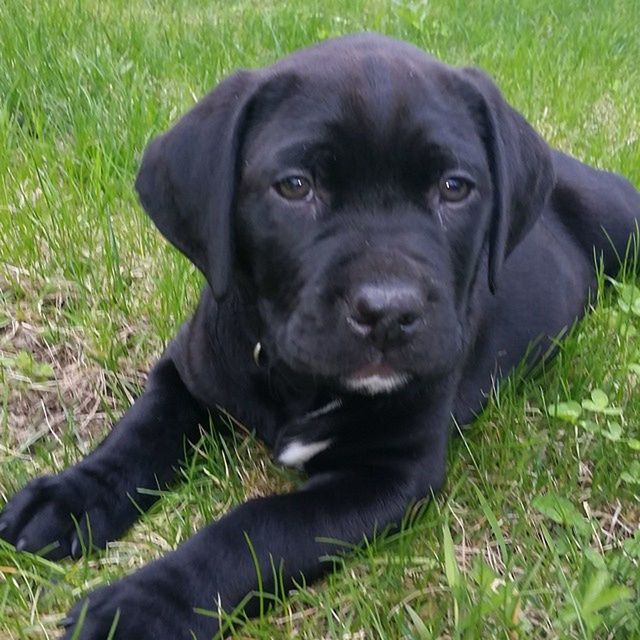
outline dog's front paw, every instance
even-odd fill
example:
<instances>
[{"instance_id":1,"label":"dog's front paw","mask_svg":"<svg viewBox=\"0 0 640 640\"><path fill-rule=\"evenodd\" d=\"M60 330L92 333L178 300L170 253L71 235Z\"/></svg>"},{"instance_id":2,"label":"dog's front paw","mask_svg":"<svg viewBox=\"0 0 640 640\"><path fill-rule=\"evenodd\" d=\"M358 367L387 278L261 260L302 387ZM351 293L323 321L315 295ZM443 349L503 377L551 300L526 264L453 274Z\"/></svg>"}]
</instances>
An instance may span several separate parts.
<instances>
[{"instance_id":1,"label":"dog's front paw","mask_svg":"<svg viewBox=\"0 0 640 640\"><path fill-rule=\"evenodd\" d=\"M201 629L196 628L198 621L192 607L187 603L184 589L173 588L170 575L160 575L158 581L151 576L144 569L119 581L90 593L86 599L77 603L63 622L65 633L62 640L105 640L109 638L116 640L193 640L194 634ZM210 638L215 628L206 636Z\"/></svg>"},{"instance_id":2,"label":"dog's front paw","mask_svg":"<svg viewBox=\"0 0 640 640\"><path fill-rule=\"evenodd\" d=\"M9 501L0 513L0 537L14 545L19 550L41 553L51 559L59 559L70 555L77 558L89 547L102 548L108 541L120 536L130 523L133 507L127 497L117 498L110 488L73 470L69 470L59 475L40 477L30 482Z\"/></svg>"}]
</instances>

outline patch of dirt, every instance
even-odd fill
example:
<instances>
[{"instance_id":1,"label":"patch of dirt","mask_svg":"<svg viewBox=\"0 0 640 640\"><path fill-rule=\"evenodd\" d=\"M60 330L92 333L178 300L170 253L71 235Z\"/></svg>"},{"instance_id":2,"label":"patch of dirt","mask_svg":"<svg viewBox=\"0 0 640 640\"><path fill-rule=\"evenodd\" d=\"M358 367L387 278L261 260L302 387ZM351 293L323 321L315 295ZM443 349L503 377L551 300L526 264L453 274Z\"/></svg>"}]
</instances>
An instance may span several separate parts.
<instances>
[{"instance_id":1,"label":"patch of dirt","mask_svg":"<svg viewBox=\"0 0 640 640\"><path fill-rule=\"evenodd\" d=\"M13 322L9 328L5 328L0 339L0 354L7 360L14 359L17 353L30 354L37 365L49 364L53 372L52 379L41 379L15 366L4 366L2 375L5 388L5 405L3 409L3 423L7 425L11 441L23 443L32 441L49 432L57 436L67 420L73 420L74 430L81 438L97 433L105 428L109 419L106 409L116 411L116 404L107 387L105 373L96 363L89 362L84 356L84 346L78 336L71 336L64 343L52 344L44 339L33 325L21 322Z\"/></svg>"},{"instance_id":2,"label":"patch of dirt","mask_svg":"<svg viewBox=\"0 0 640 640\"><path fill-rule=\"evenodd\" d=\"M0 326L0 430L5 446L25 449L45 435L52 435L57 439L67 426L72 427L75 436L84 441L103 433L120 413L127 400L133 400L125 389L143 385L143 376L139 371L120 371L116 374L107 370L91 357L87 337L81 328L71 327L62 313L74 294L74 284L63 281L34 282L15 268L7 278L0 278L0 292L3 303Z\"/></svg>"}]
</instances>

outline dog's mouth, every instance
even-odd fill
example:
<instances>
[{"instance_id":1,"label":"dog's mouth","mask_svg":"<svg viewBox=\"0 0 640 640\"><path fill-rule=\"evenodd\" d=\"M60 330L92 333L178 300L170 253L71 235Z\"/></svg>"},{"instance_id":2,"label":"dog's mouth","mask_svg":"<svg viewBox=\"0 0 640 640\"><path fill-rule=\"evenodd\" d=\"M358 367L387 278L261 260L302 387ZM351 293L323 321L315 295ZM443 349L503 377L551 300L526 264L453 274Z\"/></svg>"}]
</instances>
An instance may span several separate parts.
<instances>
[{"instance_id":1,"label":"dog's mouth","mask_svg":"<svg viewBox=\"0 0 640 640\"><path fill-rule=\"evenodd\" d=\"M390 393L404 387L411 379L410 375L395 369L387 363L380 363L367 365L357 370L353 373L347 376L343 376L341 381L343 386L349 391L371 395L375 395L383 393Z\"/></svg>"}]
</instances>

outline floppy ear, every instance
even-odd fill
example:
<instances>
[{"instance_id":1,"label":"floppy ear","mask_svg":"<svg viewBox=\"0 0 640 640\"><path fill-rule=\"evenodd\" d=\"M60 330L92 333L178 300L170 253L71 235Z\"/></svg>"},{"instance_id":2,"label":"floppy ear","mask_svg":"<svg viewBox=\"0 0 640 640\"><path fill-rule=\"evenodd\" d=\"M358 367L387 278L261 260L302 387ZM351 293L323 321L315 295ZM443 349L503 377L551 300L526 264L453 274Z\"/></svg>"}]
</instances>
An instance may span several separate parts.
<instances>
[{"instance_id":1,"label":"floppy ear","mask_svg":"<svg viewBox=\"0 0 640 640\"><path fill-rule=\"evenodd\" d=\"M488 276L490 292L495 293L504 261L519 242L532 227L540 214L555 182L554 171L549 147L520 114L507 104L492 80L483 72L474 68L464 68L461 73L473 87L493 184L493 205L492 218L489 229L489 257Z\"/></svg>"},{"instance_id":2,"label":"floppy ear","mask_svg":"<svg viewBox=\"0 0 640 640\"><path fill-rule=\"evenodd\" d=\"M223 297L228 287L233 256L232 219L238 170L238 156L249 105L258 85L255 73L243 71L227 78L185 115L166 133L154 139L146 149L135 185L144 208L162 234L203 272L216 298Z\"/></svg>"}]
</instances>

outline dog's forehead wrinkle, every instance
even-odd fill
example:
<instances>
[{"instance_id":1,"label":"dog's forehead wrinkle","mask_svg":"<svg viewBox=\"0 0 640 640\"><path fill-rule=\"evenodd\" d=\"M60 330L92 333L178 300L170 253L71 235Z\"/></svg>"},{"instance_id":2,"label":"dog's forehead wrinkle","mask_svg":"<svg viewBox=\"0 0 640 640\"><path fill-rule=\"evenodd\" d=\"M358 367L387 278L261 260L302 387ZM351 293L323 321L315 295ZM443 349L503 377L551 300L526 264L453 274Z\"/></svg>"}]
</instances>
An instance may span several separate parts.
<instances>
[{"instance_id":1,"label":"dog's forehead wrinkle","mask_svg":"<svg viewBox=\"0 0 640 640\"><path fill-rule=\"evenodd\" d=\"M413 112L407 107L400 117L388 113L386 120L362 113L358 115L355 111L342 111L326 125L328 146L334 151L328 168L352 191L347 179L355 179L383 192L388 186L387 180L392 178L403 185L409 180L413 183L425 183L446 169L451 170L458 167L470 172L486 173L486 158L477 148L475 127L467 118L450 121L450 113L440 110Z\"/></svg>"},{"instance_id":2,"label":"dog's forehead wrinkle","mask_svg":"<svg viewBox=\"0 0 640 640\"><path fill-rule=\"evenodd\" d=\"M384 187L388 178L403 182L413 173L417 179L435 174L442 168L466 164L472 168L484 164L486 160L478 155L475 126L468 114L455 101L439 99L439 92L425 92L417 100L413 89L392 88L392 81L377 80L375 89L362 90L362 84L354 81L332 82L332 90L327 97L308 78L294 93L283 100L260 124L254 123L246 136L244 174L255 174L256 178L264 180L287 168L299 168L319 172L320 177L344 183L350 179L369 183L373 187ZM393 70L387 70L386 76L393 76ZM323 98L318 105L319 94Z\"/></svg>"},{"instance_id":3,"label":"dog's forehead wrinkle","mask_svg":"<svg viewBox=\"0 0 640 640\"><path fill-rule=\"evenodd\" d=\"M355 116L371 126L388 130L396 128L399 121L408 120L410 115L408 106L411 93L406 74L400 69L401 64L391 63L383 56L379 54L370 54L363 57L359 64L352 69L349 81L345 86L346 90L342 97L344 111L352 110Z\"/></svg>"},{"instance_id":4,"label":"dog's forehead wrinkle","mask_svg":"<svg viewBox=\"0 0 640 640\"><path fill-rule=\"evenodd\" d=\"M362 75L373 89L377 89L383 91L388 90L394 85L394 75L392 69L390 69L386 59L378 53L366 55L362 58L361 65Z\"/></svg>"},{"instance_id":5,"label":"dog's forehead wrinkle","mask_svg":"<svg viewBox=\"0 0 640 640\"><path fill-rule=\"evenodd\" d=\"M460 111L464 105L455 105L458 96L454 94L451 68L430 58L423 52L416 49L413 56L407 56L407 52L382 46L374 49L356 47L348 50L345 56L337 56L334 47L319 55L321 51L310 49L294 53L284 66L275 65L273 73L275 77L279 75L295 74L298 79L286 96L275 106L269 105L270 115L276 110L282 115L296 116L311 112L335 112L337 102L343 106L341 110L361 115L373 115L366 108L376 107L374 114L381 107L400 118L410 105L415 109L425 104L447 111ZM323 60L315 60L319 56Z\"/></svg>"}]
</instances>

